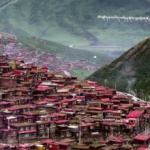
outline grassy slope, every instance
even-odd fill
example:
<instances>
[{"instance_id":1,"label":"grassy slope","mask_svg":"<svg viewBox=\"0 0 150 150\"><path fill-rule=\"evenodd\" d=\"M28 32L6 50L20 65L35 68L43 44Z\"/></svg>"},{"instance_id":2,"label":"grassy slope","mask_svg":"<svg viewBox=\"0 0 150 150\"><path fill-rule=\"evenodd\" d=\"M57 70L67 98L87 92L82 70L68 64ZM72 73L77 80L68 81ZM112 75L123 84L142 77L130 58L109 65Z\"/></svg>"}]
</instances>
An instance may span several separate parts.
<instances>
[{"instance_id":1,"label":"grassy slope","mask_svg":"<svg viewBox=\"0 0 150 150\"><path fill-rule=\"evenodd\" d=\"M111 15L117 15L124 16L122 15L131 16L129 15L138 16L150 16L150 12L149 9L150 3L146 2L149 0L129 0L125 1L115 0L105 0L107 1L101 0L62 0L64 1L58 0L18 0L18 2L12 5L10 5L4 9L0 11L0 19L1 21L0 26L0 30L4 32L8 32L16 34L20 36L36 36L53 41L67 45L73 44L78 46L91 44L108 44L113 45L117 44L128 45L135 43L144 38L147 37L150 32L149 28L149 24L145 23L120 23L116 21L112 22L99 20L95 17L100 14Z\"/></svg>"},{"instance_id":2,"label":"grassy slope","mask_svg":"<svg viewBox=\"0 0 150 150\"><path fill-rule=\"evenodd\" d=\"M93 52L82 50L70 48L66 46L60 44L45 40L45 44L41 44L40 39L36 39L28 38L18 37L18 41L25 47L28 47L29 50L38 49L36 50L51 52L49 53L55 54L55 55L64 59L71 60L79 60L83 59L87 60L87 62L91 64L91 63L95 63L99 64L104 65L113 60L114 58L114 56L107 56L106 54L98 52ZM87 77L93 73L92 71L88 71L83 69L76 69L78 70L73 70L72 69L71 74L79 77L83 79ZM97 56L97 59L94 59L93 56Z\"/></svg>"},{"instance_id":3,"label":"grassy slope","mask_svg":"<svg viewBox=\"0 0 150 150\"><path fill-rule=\"evenodd\" d=\"M115 82L118 90L122 91L131 92L131 90L134 92L138 91L139 95L140 95L142 89L145 94L147 93L150 94L149 90L150 88L150 43L150 39L148 39L144 41L132 48L124 54L119 58L114 61L110 64L100 69L90 76L90 77L87 78L94 81L97 81L103 84L104 84L104 80L107 79L108 83L106 84L111 87L115 87Z\"/></svg>"},{"instance_id":4,"label":"grassy slope","mask_svg":"<svg viewBox=\"0 0 150 150\"><path fill-rule=\"evenodd\" d=\"M89 71L82 69L75 69L77 70L73 70L70 72L73 76L74 75L79 77L77 78L84 79L89 76L93 73L93 71Z\"/></svg>"},{"instance_id":5,"label":"grassy slope","mask_svg":"<svg viewBox=\"0 0 150 150\"><path fill-rule=\"evenodd\" d=\"M59 57L66 59L74 60L78 60L83 59L87 60L87 62L92 63L97 63L103 65L109 62L114 59L114 57L108 56L102 53L98 52L93 52L82 50L70 48L66 46L60 44L45 40L46 43L45 44L41 44L39 39L33 40L35 39L19 37L18 39L20 43L24 44L23 45L28 47L32 49L33 48L35 48L42 51L47 51L51 53L55 54ZM94 59L93 56L97 56L97 59Z\"/></svg>"}]
</instances>

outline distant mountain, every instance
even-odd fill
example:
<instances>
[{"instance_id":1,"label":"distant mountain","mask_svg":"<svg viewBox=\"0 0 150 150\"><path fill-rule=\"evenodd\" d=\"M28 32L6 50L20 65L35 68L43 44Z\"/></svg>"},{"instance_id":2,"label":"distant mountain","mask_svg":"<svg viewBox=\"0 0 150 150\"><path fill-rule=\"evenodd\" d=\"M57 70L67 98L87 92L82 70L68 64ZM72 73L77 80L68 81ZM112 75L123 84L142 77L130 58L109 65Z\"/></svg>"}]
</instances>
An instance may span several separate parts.
<instances>
[{"instance_id":1,"label":"distant mountain","mask_svg":"<svg viewBox=\"0 0 150 150\"><path fill-rule=\"evenodd\" d=\"M108 65L100 69L87 78L94 81L97 81L102 84L115 88L115 87L120 91L128 92L133 94L137 94L138 92L138 96L140 96L144 98L144 95L150 94L150 38L149 38L145 40L133 47L125 53L120 57Z\"/></svg>"},{"instance_id":2,"label":"distant mountain","mask_svg":"<svg viewBox=\"0 0 150 150\"><path fill-rule=\"evenodd\" d=\"M21 36L34 36L45 39L60 43L66 45L72 44L76 46L93 45L130 45L134 44L138 42L142 39L148 37L150 33L149 27L150 23L144 22L132 22L106 21L97 18L98 15L102 15L135 16L150 16L150 4L149 0L91 0L28 0L0 0L0 31L10 33Z\"/></svg>"}]
</instances>

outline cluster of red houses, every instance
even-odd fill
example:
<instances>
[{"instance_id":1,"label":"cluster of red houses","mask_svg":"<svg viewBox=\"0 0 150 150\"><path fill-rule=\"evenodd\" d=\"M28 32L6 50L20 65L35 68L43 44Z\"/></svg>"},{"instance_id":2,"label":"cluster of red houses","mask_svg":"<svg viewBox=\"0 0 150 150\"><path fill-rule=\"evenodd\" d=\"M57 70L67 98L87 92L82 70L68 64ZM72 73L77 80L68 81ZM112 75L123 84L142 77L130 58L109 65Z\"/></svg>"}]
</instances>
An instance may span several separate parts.
<instances>
[{"instance_id":1,"label":"cluster of red houses","mask_svg":"<svg viewBox=\"0 0 150 150\"><path fill-rule=\"evenodd\" d=\"M98 69L99 66L95 64L90 64L85 60L65 60L59 57L58 57L54 54L52 54L48 52L42 52L34 48L33 48L32 52L30 47L30 50L26 47L23 48L21 43L18 43L18 42L11 39L7 39L1 38L0 44L1 42L2 47L4 47L4 52L5 54L9 54L12 58L18 58L23 59L28 63L32 63L35 65L48 67L51 71L62 72L65 70L67 71L71 71L77 69L82 69L90 71L94 71ZM41 44L46 44L42 42Z\"/></svg>"},{"instance_id":2,"label":"cluster of red houses","mask_svg":"<svg viewBox=\"0 0 150 150\"><path fill-rule=\"evenodd\" d=\"M21 59L10 58L8 55L0 54L0 132L0 150L47 150L45 149L53 150L64 150L68 149L79 150L124 150L128 149L144 150L148 149L150 141L149 131L150 111L150 104L142 101L136 101L130 96L124 94L118 93L115 89L111 89L103 86L98 85L98 83L79 79L76 77L58 73L50 73L47 67L38 67L32 64L27 64Z\"/></svg>"},{"instance_id":3,"label":"cluster of red houses","mask_svg":"<svg viewBox=\"0 0 150 150\"><path fill-rule=\"evenodd\" d=\"M148 103L140 101L134 101L131 96L126 96L122 94L118 94L115 89L110 89L104 86L100 86L95 82L82 80L72 76L67 76L63 74L53 73L48 72L48 68L37 67L32 65L26 65L23 60L10 58L6 55L1 54L0 57L0 135L1 142L0 149L7 150L7 149L16 150L26 150L38 148L39 149L64 149L103 149L101 150L110 149L131 149L135 146L138 150L142 148L147 149L150 140L149 131L150 106Z\"/></svg>"}]
</instances>

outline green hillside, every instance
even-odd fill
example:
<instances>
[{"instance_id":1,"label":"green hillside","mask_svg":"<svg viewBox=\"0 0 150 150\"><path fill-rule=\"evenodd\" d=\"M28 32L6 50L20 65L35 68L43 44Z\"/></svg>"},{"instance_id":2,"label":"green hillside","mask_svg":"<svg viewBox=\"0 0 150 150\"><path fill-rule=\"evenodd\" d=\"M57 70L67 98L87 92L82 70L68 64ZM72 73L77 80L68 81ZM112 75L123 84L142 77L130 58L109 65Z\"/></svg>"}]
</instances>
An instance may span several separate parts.
<instances>
[{"instance_id":1,"label":"green hillside","mask_svg":"<svg viewBox=\"0 0 150 150\"><path fill-rule=\"evenodd\" d=\"M23 44L24 47L28 47L30 51L31 50L35 49L37 50L51 52L49 53L55 54L55 55L64 59L71 60L80 60L84 59L87 60L88 63L92 63L104 65L113 60L114 60L115 56L107 56L106 54L99 52L94 52L82 50L78 49L70 48L66 46L53 42L46 40L43 41L46 43L42 44L41 43L41 39L33 39L28 37L24 38L22 37L18 37L18 41L22 44ZM97 56L97 59L94 59L94 56Z\"/></svg>"},{"instance_id":2,"label":"green hillside","mask_svg":"<svg viewBox=\"0 0 150 150\"><path fill-rule=\"evenodd\" d=\"M118 90L131 93L133 94L137 94L143 98L142 96L149 94L150 94L150 46L150 38L149 38L145 40L133 47L128 51L120 57L114 61L110 64L100 69L93 74L89 77L87 78L94 81L98 81L100 83L104 84L104 83L113 88L116 86Z\"/></svg>"},{"instance_id":3,"label":"green hillside","mask_svg":"<svg viewBox=\"0 0 150 150\"><path fill-rule=\"evenodd\" d=\"M29 36L35 36L39 38L45 39L66 45L72 44L76 46L82 46L91 44L94 45L132 45L149 36L150 32L149 28L150 24L145 22L129 22L107 21L97 19L97 15L101 15L136 16L150 16L150 9L149 11L150 4L149 0L127 0L125 1L119 0L59 0L2 0L0 3L0 32L6 32L15 34L15 35L28 37Z\"/></svg>"}]
</instances>

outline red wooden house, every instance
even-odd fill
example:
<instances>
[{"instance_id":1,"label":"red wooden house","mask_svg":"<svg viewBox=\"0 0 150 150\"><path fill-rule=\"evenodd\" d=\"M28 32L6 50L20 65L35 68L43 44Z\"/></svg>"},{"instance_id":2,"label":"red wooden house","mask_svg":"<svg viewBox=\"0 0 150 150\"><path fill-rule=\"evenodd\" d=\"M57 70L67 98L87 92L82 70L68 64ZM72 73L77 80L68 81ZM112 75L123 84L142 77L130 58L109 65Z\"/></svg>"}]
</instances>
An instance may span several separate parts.
<instances>
[{"instance_id":1,"label":"red wooden house","mask_svg":"<svg viewBox=\"0 0 150 150\"><path fill-rule=\"evenodd\" d=\"M36 109L36 106L32 104L28 104L24 105L15 105L6 109L10 112L12 113L10 114L17 114L15 115L19 114L22 114L26 112L29 112Z\"/></svg>"},{"instance_id":2,"label":"red wooden house","mask_svg":"<svg viewBox=\"0 0 150 150\"><path fill-rule=\"evenodd\" d=\"M6 144L1 144L0 142L0 149L3 150L10 150L10 147Z\"/></svg>"},{"instance_id":3,"label":"red wooden house","mask_svg":"<svg viewBox=\"0 0 150 150\"><path fill-rule=\"evenodd\" d=\"M37 136L36 123L22 122L24 123L14 123L10 125L11 127L11 128L19 130L18 131L18 141L27 140L32 139L36 139Z\"/></svg>"},{"instance_id":4,"label":"red wooden house","mask_svg":"<svg viewBox=\"0 0 150 150\"><path fill-rule=\"evenodd\" d=\"M18 133L17 129L14 129L11 128L7 129L2 129L1 132L2 141L10 144L17 143L17 131Z\"/></svg>"},{"instance_id":5,"label":"red wooden house","mask_svg":"<svg viewBox=\"0 0 150 150\"><path fill-rule=\"evenodd\" d=\"M36 121L37 129L37 138L49 138L50 136L50 125L51 121Z\"/></svg>"}]
</instances>

